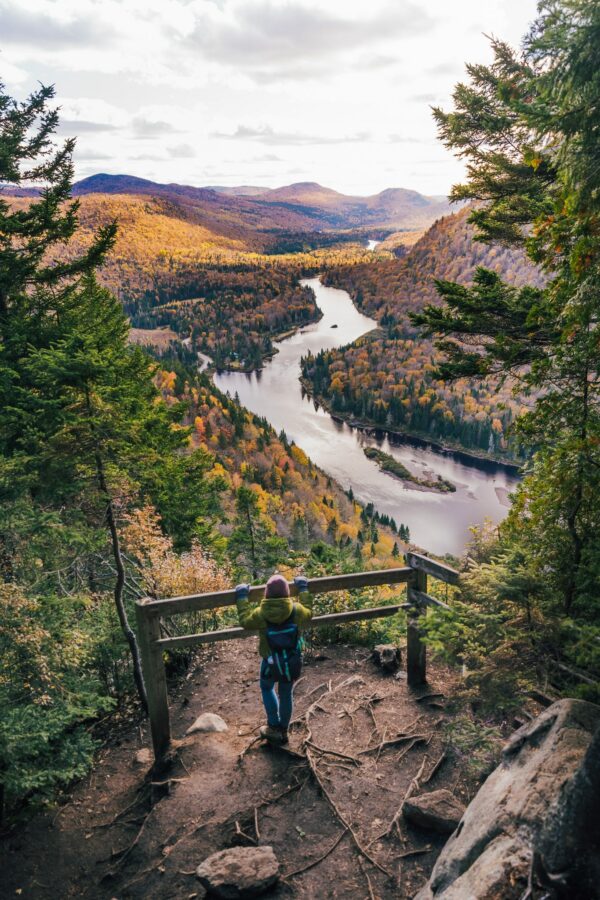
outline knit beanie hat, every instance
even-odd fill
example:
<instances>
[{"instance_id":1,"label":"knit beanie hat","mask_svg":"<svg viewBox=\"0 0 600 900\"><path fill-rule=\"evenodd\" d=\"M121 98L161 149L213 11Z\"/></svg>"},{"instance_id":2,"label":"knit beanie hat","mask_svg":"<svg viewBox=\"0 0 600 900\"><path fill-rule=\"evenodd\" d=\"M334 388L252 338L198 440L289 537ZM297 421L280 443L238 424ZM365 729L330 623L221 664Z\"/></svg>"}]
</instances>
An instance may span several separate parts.
<instances>
[{"instance_id":1,"label":"knit beanie hat","mask_svg":"<svg viewBox=\"0 0 600 900\"><path fill-rule=\"evenodd\" d=\"M289 597L290 595L289 585L285 577L278 573L276 573L270 577L266 585L265 596L267 598L276 598Z\"/></svg>"}]
</instances>

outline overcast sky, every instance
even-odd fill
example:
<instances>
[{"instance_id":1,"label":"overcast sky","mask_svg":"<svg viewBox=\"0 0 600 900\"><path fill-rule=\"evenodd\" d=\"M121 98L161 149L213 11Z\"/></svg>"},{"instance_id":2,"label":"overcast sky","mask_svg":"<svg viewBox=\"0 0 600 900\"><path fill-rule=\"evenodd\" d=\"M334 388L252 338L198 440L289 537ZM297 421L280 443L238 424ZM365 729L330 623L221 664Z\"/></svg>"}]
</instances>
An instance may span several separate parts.
<instances>
[{"instance_id":1,"label":"overcast sky","mask_svg":"<svg viewBox=\"0 0 600 900\"><path fill-rule=\"evenodd\" d=\"M0 78L12 95L22 98L40 82L55 84L62 111L62 134L78 136L76 156L77 178L98 172L127 173L156 180L195 184L251 184L276 186L296 181L316 181L347 193L370 194L388 187L410 187L428 194L444 194L460 177L461 165L438 143L429 105L449 106L453 85L464 76L464 63L489 61L489 46L484 34L494 34L517 46L536 12L534 0L247 0L0 0Z\"/></svg>"}]
</instances>

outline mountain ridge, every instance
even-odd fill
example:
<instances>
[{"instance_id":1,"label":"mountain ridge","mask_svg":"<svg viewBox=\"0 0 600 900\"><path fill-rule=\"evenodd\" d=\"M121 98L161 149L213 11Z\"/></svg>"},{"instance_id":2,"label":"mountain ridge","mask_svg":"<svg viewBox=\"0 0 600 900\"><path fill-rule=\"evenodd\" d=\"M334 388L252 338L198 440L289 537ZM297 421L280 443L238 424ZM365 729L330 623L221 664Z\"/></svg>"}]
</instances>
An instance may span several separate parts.
<instances>
[{"instance_id":1,"label":"mountain ridge","mask_svg":"<svg viewBox=\"0 0 600 900\"><path fill-rule=\"evenodd\" d=\"M447 198L431 197L407 188L387 188L377 194L362 196L347 195L313 182L298 182L276 188L207 186L197 187L175 183L162 183L124 174L97 173L73 184L73 195L78 196L89 194L146 194L158 196L169 196L195 204L202 203L225 214L233 212L243 217L259 218L251 224L261 229L278 228L305 230L320 230L374 227L395 229L427 227L450 210ZM287 222L290 213L296 220Z\"/></svg>"}]
</instances>

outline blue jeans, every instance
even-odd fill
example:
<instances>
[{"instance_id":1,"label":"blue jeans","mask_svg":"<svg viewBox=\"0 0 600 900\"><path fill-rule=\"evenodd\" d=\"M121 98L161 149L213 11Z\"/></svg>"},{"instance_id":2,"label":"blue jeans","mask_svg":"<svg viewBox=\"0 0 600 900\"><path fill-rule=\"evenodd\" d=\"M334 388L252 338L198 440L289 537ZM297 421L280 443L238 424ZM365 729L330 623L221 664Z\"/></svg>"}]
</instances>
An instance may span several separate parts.
<instances>
[{"instance_id":1,"label":"blue jeans","mask_svg":"<svg viewBox=\"0 0 600 900\"><path fill-rule=\"evenodd\" d=\"M264 673L269 667L264 658L261 663L260 678L260 685L263 703L266 711L268 726L287 728L292 717L293 703L293 682L278 681L278 694L275 690L275 680Z\"/></svg>"}]
</instances>

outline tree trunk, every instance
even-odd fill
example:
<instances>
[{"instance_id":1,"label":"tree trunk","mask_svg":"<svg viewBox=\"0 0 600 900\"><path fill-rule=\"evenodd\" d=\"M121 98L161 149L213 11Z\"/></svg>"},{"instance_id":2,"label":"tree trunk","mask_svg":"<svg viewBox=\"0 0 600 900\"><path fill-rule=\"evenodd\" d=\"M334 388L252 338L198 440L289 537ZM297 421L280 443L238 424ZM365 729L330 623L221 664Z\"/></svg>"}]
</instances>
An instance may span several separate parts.
<instances>
[{"instance_id":1,"label":"tree trunk","mask_svg":"<svg viewBox=\"0 0 600 900\"><path fill-rule=\"evenodd\" d=\"M119 537L115 519L113 502L107 486L102 458L97 453L95 457L98 482L100 489L106 499L106 519L111 539L112 550L117 573L114 591L114 596L117 612L123 633L129 645L133 663L134 680L143 709L148 713L148 704L141 663L141 658L136 636L129 623L123 597L123 592L125 581L125 570L122 557Z\"/></svg>"},{"instance_id":2,"label":"tree trunk","mask_svg":"<svg viewBox=\"0 0 600 900\"><path fill-rule=\"evenodd\" d=\"M582 408L582 419L579 437L581 442L581 446L578 456L576 488L572 506L567 517L567 527L571 538L573 554L569 570L569 575L565 593L565 612L569 614L577 593L577 581L583 553L583 542L577 526L577 520L583 501L583 495L585 472L585 448L588 436L589 400L589 368L586 363L583 374Z\"/></svg>"}]
</instances>

